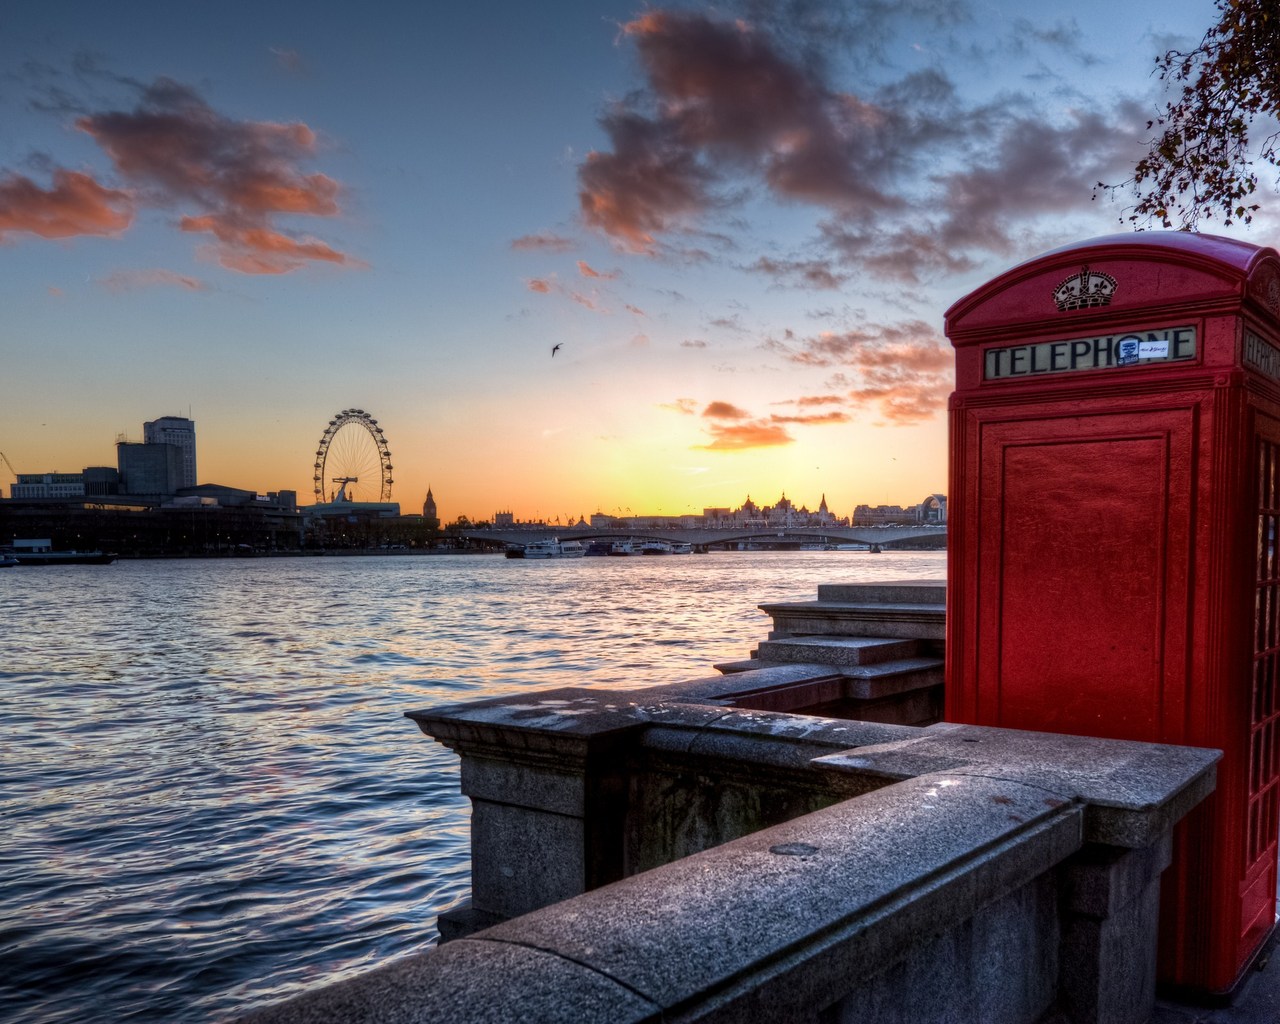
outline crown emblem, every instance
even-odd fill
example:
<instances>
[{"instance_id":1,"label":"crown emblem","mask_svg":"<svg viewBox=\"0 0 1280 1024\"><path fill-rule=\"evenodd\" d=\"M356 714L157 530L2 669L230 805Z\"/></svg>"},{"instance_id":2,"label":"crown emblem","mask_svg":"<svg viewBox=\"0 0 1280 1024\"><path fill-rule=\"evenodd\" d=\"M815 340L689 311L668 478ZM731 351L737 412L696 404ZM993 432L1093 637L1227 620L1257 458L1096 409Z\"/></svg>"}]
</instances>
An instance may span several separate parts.
<instances>
[{"instance_id":1,"label":"crown emblem","mask_svg":"<svg viewBox=\"0 0 1280 1024\"><path fill-rule=\"evenodd\" d=\"M1062 281L1054 291L1053 297L1059 311L1067 311L1109 305L1117 287L1116 279L1108 274L1090 270L1087 265L1082 267L1079 273Z\"/></svg>"}]
</instances>

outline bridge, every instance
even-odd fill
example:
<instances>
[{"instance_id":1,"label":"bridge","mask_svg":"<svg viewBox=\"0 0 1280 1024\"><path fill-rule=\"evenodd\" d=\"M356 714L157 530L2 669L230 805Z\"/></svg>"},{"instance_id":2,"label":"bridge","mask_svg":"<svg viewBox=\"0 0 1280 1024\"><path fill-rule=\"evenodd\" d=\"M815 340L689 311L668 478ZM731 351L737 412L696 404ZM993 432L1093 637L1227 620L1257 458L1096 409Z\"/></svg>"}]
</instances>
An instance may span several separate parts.
<instances>
[{"instance_id":1,"label":"bridge","mask_svg":"<svg viewBox=\"0 0 1280 1024\"><path fill-rule=\"evenodd\" d=\"M778 548L796 548L804 544L866 544L887 548L922 540L936 540L938 549L946 546L947 529L941 525L918 525L914 526L837 527L829 526L778 528L689 529L662 527L567 528L473 529L459 531L459 535L476 543L497 546L525 545L536 541L556 538L562 541L574 540L585 543L597 540L641 542L651 540L690 544L697 548L734 548L746 544Z\"/></svg>"}]
</instances>

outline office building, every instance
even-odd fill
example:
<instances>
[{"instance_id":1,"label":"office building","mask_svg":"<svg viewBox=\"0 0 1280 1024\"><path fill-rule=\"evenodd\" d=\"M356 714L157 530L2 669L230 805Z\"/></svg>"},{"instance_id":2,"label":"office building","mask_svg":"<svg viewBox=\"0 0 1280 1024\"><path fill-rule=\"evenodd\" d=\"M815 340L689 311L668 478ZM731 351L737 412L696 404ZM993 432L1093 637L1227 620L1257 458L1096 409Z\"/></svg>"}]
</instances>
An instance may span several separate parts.
<instances>
[{"instance_id":1,"label":"office building","mask_svg":"<svg viewBox=\"0 0 1280 1024\"><path fill-rule=\"evenodd\" d=\"M179 446L166 443L135 443L122 441L116 444L121 493L133 496L157 498L173 496L179 488L184 468L184 452Z\"/></svg>"},{"instance_id":2,"label":"office building","mask_svg":"<svg viewBox=\"0 0 1280 1024\"><path fill-rule=\"evenodd\" d=\"M180 477L175 486L182 488L197 486L196 451L196 442L194 421L186 417L165 416L153 421L144 422L144 443L173 445L181 451Z\"/></svg>"}]
</instances>

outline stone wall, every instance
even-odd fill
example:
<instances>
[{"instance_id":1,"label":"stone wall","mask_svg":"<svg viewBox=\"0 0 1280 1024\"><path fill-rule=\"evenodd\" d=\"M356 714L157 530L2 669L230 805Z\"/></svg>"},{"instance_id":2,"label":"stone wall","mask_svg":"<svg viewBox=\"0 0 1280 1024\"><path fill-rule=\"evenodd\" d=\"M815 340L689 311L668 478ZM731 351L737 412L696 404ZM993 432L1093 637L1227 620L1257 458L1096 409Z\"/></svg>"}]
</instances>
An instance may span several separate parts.
<instances>
[{"instance_id":1,"label":"stone wall","mask_svg":"<svg viewBox=\"0 0 1280 1024\"><path fill-rule=\"evenodd\" d=\"M568 690L458 706L412 716L462 755L464 787L476 802L474 909L453 919L453 941L429 952L249 1017L255 1022L546 1021L913 1021L1141 1021L1152 1007L1158 888L1173 824L1212 789L1217 752L949 725L918 729L637 699L643 696Z\"/></svg>"}]
</instances>

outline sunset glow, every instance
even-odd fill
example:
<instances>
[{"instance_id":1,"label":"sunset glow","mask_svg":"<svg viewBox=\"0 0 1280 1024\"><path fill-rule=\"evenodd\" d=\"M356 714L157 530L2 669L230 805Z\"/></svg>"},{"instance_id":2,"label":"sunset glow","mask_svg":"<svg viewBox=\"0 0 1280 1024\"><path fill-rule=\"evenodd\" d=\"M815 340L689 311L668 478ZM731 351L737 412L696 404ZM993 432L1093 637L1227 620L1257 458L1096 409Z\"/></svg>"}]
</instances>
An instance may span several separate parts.
<instances>
[{"instance_id":1,"label":"sunset glow","mask_svg":"<svg viewBox=\"0 0 1280 1024\"><path fill-rule=\"evenodd\" d=\"M329 418L348 406L369 410L382 424L396 465L393 499L418 512L430 484L444 521L511 510L521 519L621 511L679 513L780 497L848 516L856 503L912 504L947 487L946 407L953 362L941 317L951 302L1009 266L1067 242L1124 229L1127 210L1092 187L1128 177L1159 98L1153 56L1200 38L1212 10L1187 0L1145 10L1090 1L1051 17L1014 3L644 5L618 2L436 7L385 4L362 16L346 5L249 5L139 5L128 22L101 4L17 5L0 35L0 299L6 399L0 407L0 450L24 474L114 464L116 439L140 440L142 421L173 413L196 420L201 481L311 498L313 452ZM1252 228L1205 228L1270 244L1277 197L1265 189Z\"/></svg>"}]
</instances>

